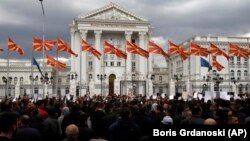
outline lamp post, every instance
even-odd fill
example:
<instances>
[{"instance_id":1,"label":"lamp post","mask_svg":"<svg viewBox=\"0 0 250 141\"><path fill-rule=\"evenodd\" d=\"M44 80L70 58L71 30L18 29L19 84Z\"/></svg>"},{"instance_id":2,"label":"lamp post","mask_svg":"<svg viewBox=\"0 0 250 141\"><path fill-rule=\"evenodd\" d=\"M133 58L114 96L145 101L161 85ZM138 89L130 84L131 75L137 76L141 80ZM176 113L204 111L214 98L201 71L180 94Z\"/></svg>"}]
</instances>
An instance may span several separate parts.
<instances>
[{"instance_id":1,"label":"lamp post","mask_svg":"<svg viewBox=\"0 0 250 141\"><path fill-rule=\"evenodd\" d=\"M103 90L102 85L102 81L106 79L106 74L97 74L97 78L101 81L101 96L103 96Z\"/></svg>"},{"instance_id":2,"label":"lamp post","mask_svg":"<svg viewBox=\"0 0 250 141\"><path fill-rule=\"evenodd\" d=\"M207 90L209 90L210 86L209 88L208 82L210 81L211 77L207 75L208 76L203 76L203 80L207 82Z\"/></svg>"},{"instance_id":3,"label":"lamp post","mask_svg":"<svg viewBox=\"0 0 250 141\"><path fill-rule=\"evenodd\" d=\"M220 85L219 87L220 83L224 82L223 81L223 77L219 77L221 76L218 74L216 74L216 77L213 77L213 82L214 80L215 84L217 87L215 88L218 88L214 90L216 91L220 91Z\"/></svg>"},{"instance_id":4,"label":"lamp post","mask_svg":"<svg viewBox=\"0 0 250 141\"><path fill-rule=\"evenodd\" d=\"M237 84L240 80L240 77L239 77L236 79L235 77L231 77L231 83L232 81L235 85L236 89L235 90L235 95L237 92Z\"/></svg>"},{"instance_id":5,"label":"lamp post","mask_svg":"<svg viewBox=\"0 0 250 141\"><path fill-rule=\"evenodd\" d=\"M176 85L175 89L176 89L175 91L177 98L179 93L178 92L179 84L179 80L183 79L182 78L182 75L174 75L174 79L176 80Z\"/></svg>"},{"instance_id":6,"label":"lamp post","mask_svg":"<svg viewBox=\"0 0 250 141\"><path fill-rule=\"evenodd\" d=\"M33 82L38 80L39 78L37 74L36 77L34 77L31 75L30 74L29 78L31 82L30 94L33 94L33 85L34 83Z\"/></svg>"},{"instance_id":7,"label":"lamp post","mask_svg":"<svg viewBox=\"0 0 250 141\"><path fill-rule=\"evenodd\" d=\"M71 88L70 92L71 94L76 93L74 94L79 95L79 87L77 87L75 82L76 82L78 76L77 73L70 73L69 75L68 73L68 78L70 81L70 87L71 85L70 90Z\"/></svg>"},{"instance_id":8,"label":"lamp post","mask_svg":"<svg viewBox=\"0 0 250 141\"><path fill-rule=\"evenodd\" d=\"M5 90L6 88L5 93L5 99L7 99L7 95L8 91L7 85L11 83L12 81L12 77L8 77L10 78L8 79L4 76L3 75L2 80L5 84Z\"/></svg>"},{"instance_id":9,"label":"lamp post","mask_svg":"<svg viewBox=\"0 0 250 141\"><path fill-rule=\"evenodd\" d=\"M40 77L40 80L42 84L44 84L44 88L45 88L45 85L48 85L53 80L53 77L52 76L51 77L49 77L47 72L45 72L45 75ZM43 95L45 95L45 89L44 89L44 91L43 91ZM47 89L46 92L47 92Z\"/></svg>"},{"instance_id":10,"label":"lamp post","mask_svg":"<svg viewBox=\"0 0 250 141\"><path fill-rule=\"evenodd\" d=\"M155 78L155 75L153 73L150 78L152 82ZM152 89L153 87L153 81L152 83ZM149 88L149 87L148 86L148 88ZM149 90L148 91L149 93ZM154 91L153 92L154 94Z\"/></svg>"}]
</instances>

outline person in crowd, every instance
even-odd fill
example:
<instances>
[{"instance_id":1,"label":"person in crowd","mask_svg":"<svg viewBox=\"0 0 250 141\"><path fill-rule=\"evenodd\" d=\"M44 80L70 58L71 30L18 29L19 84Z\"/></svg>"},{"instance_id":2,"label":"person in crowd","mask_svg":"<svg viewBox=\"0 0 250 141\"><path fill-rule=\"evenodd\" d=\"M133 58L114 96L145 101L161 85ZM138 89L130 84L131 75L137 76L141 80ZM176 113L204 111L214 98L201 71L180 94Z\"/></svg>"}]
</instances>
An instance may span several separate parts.
<instances>
[{"instance_id":1,"label":"person in crowd","mask_svg":"<svg viewBox=\"0 0 250 141\"><path fill-rule=\"evenodd\" d=\"M12 112L4 112L0 114L0 141L11 141L12 137L13 134L18 126L18 115L16 113Z\"/></svg>"},{"instance_id":2,"label":"person in crowd","mask_svg":"<svg viewBox=\"0 0 250 141\"><path fill-rule=\"evenodd\" d=\"M109 141L138 141L141 137L141 131L137 124L134 123L131 119L131 112L129 108L127 107L123 107L120 112L121 119L112 124L109 129L108 134L109 135L108 138Z\"/></svg>"},{"instance_id":3,"label":"person in crowd","mask_svg":"<svg viewBox=\"0 0 250 141\"><path fill-rule=\"evenodd\" d=\"M204 121L204 125L216 125L217 124L215 120L211 118L209 118Z\"/></svg>"},{"instance_id":4,"label":"person in crowd","mask_svg":"<svg viewBox=\"0 0 250 141\"><path fill-rule=\"evenodd\" d=\"M71 124L68 126L67 127L65 132L67 137L62 141L79 141L77 139L79 132L79 130L77 126L73 124Z\"/></svg>"},{"instance_id":5,"label":"person in crowd","mask_svg":"<svg viewBox=\"0 0 250 141\"><path fill-rule=\"evenodd\" d=\"M48 117L43 123L44 127L42 133L43 140L48 140L59 141L60 139L60 133L59 124L56 117L57 117L57 112L55 108L53 107L49 107L48 112Z\"/></svg>"},{"instance_id":6,"label":"person in crowd","mask_svg":"<svg viewBox=\"0 0 250 141\"><path fill-rule=\"evenodd\" d=\"M64 116L68 115L69 113L70 112L68 107L63 107L62 110L60 117L58 117L58 121L60 133L61 136L62 132L62 127L61 129L63 118L64 120Z\"/></svg>"},{"instance_id":7,"label":"person in crowd","mask_svg":"<svg viewBox=\"0 0 250 141\"><path fill-rule=\"evenodd\" d=\"M37 103L36 103L39 115L44 119L46 119L48 117L48 113L45 109L44 102L44 100L38 100Z\"/></svg>"},{"instance_id":8,"label":"person in crowd","mask_svg":"<svg viewBox=\"0 0 250 141\"><path fill-rule=\"evenodd\" d=\"M39 131L37 129L29 127L30 121L30 119L28 115L22 115L20 118L20 122L18 127L16 131L13 136L13 141L42 141L41 135Z\"/></svg>"}]
</instances>

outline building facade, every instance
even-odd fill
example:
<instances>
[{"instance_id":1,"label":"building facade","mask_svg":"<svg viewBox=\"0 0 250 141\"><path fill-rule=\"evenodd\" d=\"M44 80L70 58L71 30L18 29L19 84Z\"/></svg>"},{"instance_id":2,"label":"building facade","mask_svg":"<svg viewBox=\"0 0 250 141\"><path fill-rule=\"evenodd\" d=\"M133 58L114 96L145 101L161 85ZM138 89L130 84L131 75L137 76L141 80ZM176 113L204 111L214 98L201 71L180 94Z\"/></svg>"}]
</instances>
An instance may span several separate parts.
<instances>
[{"instance_id":1,"label":"building facade","mask_svg":"<svg viewBox=\"0 0 250 141\"><path fill-rule=\"evenodd\" d=\"M202 57L209 61L212 66L212 59L215 57L218 62L224 67L221 71L217 71L214 67L209 72L207 67L201 67L200 56L196 56L192 55L187 59L183 62L179 55L174 55L169 62L169 73L171 78L169 83L170 87L170 93L181 92L185 91L191 93L195 92L216 91L220 91L233 92L239 94L249 93L249 59L245 59L240 57L230 56L228 61L224 56L214 56L210 55L207 57ZM210 49L210 43L214 44L228 54L229 48L229 43L234 43L238 45L242 48L249 50L250 38L238 37L232 37L210 36L196 36L182 43L181 45L189 50L191 41L196 43L206 48Z\"/></svg>"},{"instance_id":2,"label":"building facade","mask_svg":"<svg viewBox=\"0 0 250 141\"><path fill-rule=\"evenodd\" d=\"M14 98L15 97L23 96L24 95L28 95L32 96L32 95L49 96L49 97L59 95L64 95L68 93L69 93L69 81L70 79L68 75L69 73L69 67L66 69L62 71L56 72L58 71L48 66L46 68L47 75L43 77L41 75L36 66L31 65L31 61L10 60L9 63L9 69L7 60L2 59L0 62L0 76L2 79L0 82L0 98L4 98L5 96ZM42 68L42 61L39 61L39 63ZM9 79L7 79L7 76L9 76Z\"/></svg>"},{"instance_id":3,"label":"building facade","mask_svg":"<svg viewBox=\"0 0 250 141\"><path fill-rule=\"evenodd\" d=\"M70 26L71 38L71 46L75 51L80 53L80 57L71 56L71 67L70 74L73 75L78 74L78 78L70 81L70 93L75 94L76 87L80 87L80 95L88 93L92 95L96 94L100 95L117 94L126 94L130 93L146 95L147 94L152 94L152 83L150 77L152 73L152 58L150 57L147 59L141 56L130 53L126 51L126 41L133 42L145 50L148 50L147 46L150 35L151 29L149 21L136 15L129 11L111 2L110 4L87 14L82 14L77 17ZM104 54L104 47L103 43L106 41L114 45L115 47L127 52L127 60L119 58L112 54ZM102 53L101 59L99 61L96 57L89 53L81 50L81 40L87 41L90 45Z\"/></svg>"}]
</instances>

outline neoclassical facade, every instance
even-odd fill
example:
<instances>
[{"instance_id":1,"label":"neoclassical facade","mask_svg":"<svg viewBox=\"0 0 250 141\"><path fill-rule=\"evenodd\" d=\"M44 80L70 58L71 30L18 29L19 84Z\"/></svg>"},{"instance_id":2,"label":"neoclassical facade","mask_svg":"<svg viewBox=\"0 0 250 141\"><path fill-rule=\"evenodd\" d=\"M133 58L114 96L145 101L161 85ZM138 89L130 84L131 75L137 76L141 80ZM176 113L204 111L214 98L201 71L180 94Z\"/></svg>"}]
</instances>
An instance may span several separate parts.
<instances>
[{"instance_id":1,"label":"neoclassical facade","mask_svg":"<svg viewBox=\"0 0 250 141\"><path fill-rule=\"evenodd\" d=\"M217 71L214 67L211 71L208 72L208 68L204 67L201 67L201 62L200 56L196 56L192 55L187 59L183 62L179 55L175 55L171 57L171 61L168 62L168 70L169 78L169 89L170 93L181 92L187 92L191 93L195 92L214 91L218 91L233 92L239 94L249 93L249 87L250 89L249 80L249 75L250 63L249 59L245 59L240 57L230 56L228 61L224 56L216 56L216 60L224 67L221 71ZM210 49L210 43L214 44L226 53L228 54L229 48L229 43L234 43L243 48L249 50L250 37L234 37L212 36L196 36L180 44L182 46L189 50L190 46L190 41L194 42L206 48ZM212 57L214 56L210 55L207 57L202 57L209 61L212 66ZM173 76L178 76L178 83L177 78Z\"/></svg>"},{"instance_id":2,"label":"neoclassical facade","mask_svg":"<svg viewBox=\"0 0 250 141\"><path fill-rule=\"evenodd\" d=\"M71 47L81 55L78 57L71 56L71 69L70 71L71 75L77 74L77 78L70 81L70 93L74 94L76 90L81 89L80 94L81 95L88 93L92 95L97 94L107 95L110 94L122 94L135 93L144 95L148 94L152 94L152 83L150 77L152 73L152 58L150 57L147 59L141 56L130 53L126 51L126 40L134 43L138 45L143 49L148 50L147 44L150 37L151 28L149 21L136 15L129 11L111 2L110 4L87 14L82 14L77 17L70 26L71 38ZM107 41L115 46L115 47L127 52L127 59L121 59L112 54L105 54L103 42ZM81 50L81 41L82 39L88 42L93 47L102 53L101 59L99 61L96 57L89 53ZM105 76L107 77L100 77Z\"/></svg>"},{"instance_id":3,"label":"neoclassical facade","mask_svg":"<svg viewBox=\"0 0 250 141\"><path fill-rule=\"evenodd\" d=\"M32 65L30 61L13 60L9 60L9 73L8 70L7 60L1 58L0 63L0 76L2 80L0 82L0 99L4 98L5 96L14 98L15 97L23 96L24 95L28 95L32 96L33 94L41 96L50 96L48 97L59 95L64 95L68 93L69 93L69 82L71 78L68 76L69 72L69 67L62 71L56 72L57 70L54 69L48 66L46 67L46 71L49 79L46 82L41 79L41 75L36 66ZM38 61L41 67L42 67L42 60ZM7 75L9 75L9 79L7 79Z\"/></svg>"}]
</instances>

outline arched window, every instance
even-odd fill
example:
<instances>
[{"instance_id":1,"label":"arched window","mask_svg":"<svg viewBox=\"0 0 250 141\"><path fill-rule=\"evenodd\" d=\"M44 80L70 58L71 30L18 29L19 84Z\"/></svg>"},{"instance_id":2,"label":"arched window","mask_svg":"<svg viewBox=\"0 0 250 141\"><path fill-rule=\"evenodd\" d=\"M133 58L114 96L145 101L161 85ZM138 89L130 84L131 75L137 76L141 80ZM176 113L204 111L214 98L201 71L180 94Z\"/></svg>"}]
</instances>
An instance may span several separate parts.
<instances>
[{"instance_id":1,"label":"arched window","mask_svg":"<svg viewBox=\"0 0 250 141\"><path fill-rule=\"evenodd\" d=\"M241 71L239 69L237 72L237 76L240 77L241 75Z\"/></svg>"},{"instance_id":2,"label":"arched window","mask_svg":"<svg viewBox=\"0 0 250 141\"><path fill-rule=\"evenodd\" d=\"M38 88L36 86L34 89L34 94L38 94L39 92Z\"/></svg>"},{"instance_id":3,"label":"arched window","mask_svg":"<svg viewBox=\"0 0 250 141\"><path fill-rule=\"evenodd\" d=\"M246 69L244 72L244 76L247 77L248 75L248 73Z\"/></svg>"},{"instance_id":4,"label":"arched window","mask_svg":"<svg viewBox=\"0 0 250 141\"><path fill-rule=\"evenodd\" d=\"M69 94L69 87L66 87L65 90L65 94Z\"/></svg>"},{"instance_id":5,"label":"arched window","mask_svg":"<svg viewBox=\"0 0 250 141\"><path fill-rule=\"evenodd\" d=\"M15 77L14 78L14 84L17 84L17 79L19 78Z\"/></svg>"},{"instance_id":6,"label":"arched window","mask_svg":"<svg viewBox=\"0 0 250 141\"><path fill-rule=\"evenodd\" d=\"M232 73L230 74L232 78L233 76L234 78L234 70L229 71Z\"/></svg>"},{"instance_id":7,"label":"arched window","mask_svg":"<svg viewBox=\"0 0 250 141\"><path fill-rule=\"evenodd\" d=\"M24 80L24 78L22 77L20 77L20 85L22 85Z\"/></svg>"}]
</instances>

